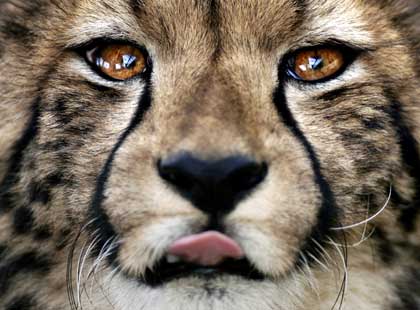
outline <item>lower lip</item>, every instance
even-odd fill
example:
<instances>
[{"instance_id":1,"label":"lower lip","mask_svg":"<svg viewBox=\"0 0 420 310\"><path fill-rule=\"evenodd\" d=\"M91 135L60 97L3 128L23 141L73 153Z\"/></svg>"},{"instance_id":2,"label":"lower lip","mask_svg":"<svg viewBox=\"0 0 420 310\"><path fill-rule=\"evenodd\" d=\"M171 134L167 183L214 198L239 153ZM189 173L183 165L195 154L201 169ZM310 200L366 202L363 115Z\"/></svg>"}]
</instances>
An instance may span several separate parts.
<instances>
[{"instance_id":1,"label":"lower lip","mask_svg":"<svg viewBox=\"0 0 420 310\"><path fill-rule=\"evenodd\" d=\"M190 277L198 277L202 278L206 280L224 276L232 276L241 277L246 280L253 281L261 281L265 279L264 276L255 271L249 270L242 272L225 269L222 268L206 267L197 266L193 268L186 268L185 270L181 270L175 274L166 276L158 273L155 273L151 271L147 271L145 277L139 280L141 284L146 284L152 287L157 287L174 280ZM158 268L154 269L158 271Z\"/></svg>"}]
</instances>

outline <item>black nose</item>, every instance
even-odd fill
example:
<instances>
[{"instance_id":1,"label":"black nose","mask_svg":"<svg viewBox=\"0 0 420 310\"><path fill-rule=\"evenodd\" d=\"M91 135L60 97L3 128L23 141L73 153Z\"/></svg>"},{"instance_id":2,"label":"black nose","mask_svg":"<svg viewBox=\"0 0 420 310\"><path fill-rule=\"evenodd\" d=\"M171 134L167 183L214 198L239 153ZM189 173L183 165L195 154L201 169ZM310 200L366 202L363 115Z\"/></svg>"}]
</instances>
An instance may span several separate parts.
<instances>
[{"instance_id":1,"label":"black nose","mask_svg":"<svg viewBox=\"0 0 420 310\"><path fill-rule=\"evenodd\" d=\"M224 158L219 160L208 161L198 159L189 154L180 154L175 156L159 161L158 168L160 176L176 188L181 195L192 202L196 207L208 213L213 214L227 213L233 209L235 205L255 188L265 179L268 169L265 163L258 163L242 156L236 156Z\"/></svg>"}]
</instances>

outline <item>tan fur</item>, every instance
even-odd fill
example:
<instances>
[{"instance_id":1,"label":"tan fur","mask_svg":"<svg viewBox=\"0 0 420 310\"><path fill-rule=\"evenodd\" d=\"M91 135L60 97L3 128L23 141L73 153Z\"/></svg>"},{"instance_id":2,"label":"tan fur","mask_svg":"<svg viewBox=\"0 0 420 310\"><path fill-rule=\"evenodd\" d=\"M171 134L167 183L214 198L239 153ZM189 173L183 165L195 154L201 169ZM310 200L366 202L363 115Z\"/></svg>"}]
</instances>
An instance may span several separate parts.
<instances>
[{"instance_id":1,"label":"tan fur","mask_svg":"<svg viewBox=\"0 0 420 310\"><path fill-rule=\"evenodd\" d=\"M411 273L418 268L419 222L414 216L414 229L408 229L400 218L417 193L414 162L407 162L401 137L402 125L418 142L420 137L419 40L419 8L414 1L314 0L197 1L189 0L100 1L92 0L4 0L0 5L0 170L0 244L8 249L0 256L0 272L7 270L22 253L31 252L48 260L48 270L20 264L18 271L0 277L0 286L8 284L0 298L0 309L11 310L13 305L30 297L29 310L87 309L148 310L181 309L301 310L314 309L405 310L411 305L400 292L406 288L408 296L418 301L419 280ZM171 281L154 289L136 281L166 253L170 244L181 237L199 232L206 227L209 217L176 192L159 175L156 168L158 160L182 152L189 152L206 161L241 154L269 164L267 179L222 220L226 233L238 242L254 266L269 277L260 283L229 275L209 279L190 277ZM113 158L101 208L118 236L103 246L102 255L118 246L118 268L93 255L100 233L90 212L99 177L114 147L130 123L146 91L146 82L140 78L121 83L107 81L93 72L74 48L99 37L136 42L147 50L153 63L151 78L151 106L138 126L130 133ZM323 196L317 183L314 162L305 146L280 116L272 96L283 79L279 65L285 56L299 48L324 44L332 39L365 50L337 79L310 85L294 81L284 82L284 102L313 150L336 201L338 219L319 245L308 239L318 222ZM21 138L37 109L39 114L35 133L23 148L18 166L11 170L17 157ZM365 225L343 230L338 229L366 220L385 205L385 209ZM31 223L20 223L18 210L31 211ZM393 106L397 102L401 124L395 124ZM300 252L308 241L314 250L305 256ZM6 209L5 194L11 194L10 209ZM370 121L380 123L374 128L367 128ZM66 296L68 283L74 298ZM396 192L402 201L395 201Z\"/></svg>"}]
</instances>

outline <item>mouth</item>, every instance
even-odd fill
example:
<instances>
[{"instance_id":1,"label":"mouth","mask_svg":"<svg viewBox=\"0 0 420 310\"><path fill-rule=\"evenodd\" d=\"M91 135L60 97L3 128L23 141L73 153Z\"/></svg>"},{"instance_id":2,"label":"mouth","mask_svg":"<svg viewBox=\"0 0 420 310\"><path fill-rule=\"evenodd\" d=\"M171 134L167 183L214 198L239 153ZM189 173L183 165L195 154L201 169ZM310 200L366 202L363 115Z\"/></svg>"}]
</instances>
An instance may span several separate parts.
<instances>
[{"instance_id":1,"label":"mouth","mask_svg":"<svg viewBox=\"0 0 420 310\"><path fill-rule=\"evenodd\" d=\"M198 277L206 279L212 279L226 275L243 277L244 279L252 281L262 281L266 278L263 274L254 268L248 259L244 258L238 260L236 259L227 259L219 264L212 266L204 266L182 261L180 258L169 255L167 255L156 264L153 270L148 269L139 281L143 284L154 287L162 285L173 280L190 277Z\"/></svg>"}]
</instances>

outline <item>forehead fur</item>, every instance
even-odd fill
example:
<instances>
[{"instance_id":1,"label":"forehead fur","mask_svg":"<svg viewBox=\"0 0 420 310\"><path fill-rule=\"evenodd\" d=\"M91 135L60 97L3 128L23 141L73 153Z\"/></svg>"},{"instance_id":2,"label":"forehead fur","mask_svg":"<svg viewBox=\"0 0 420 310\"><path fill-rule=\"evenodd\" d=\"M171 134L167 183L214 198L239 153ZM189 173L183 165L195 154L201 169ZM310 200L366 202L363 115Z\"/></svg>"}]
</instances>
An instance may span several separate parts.
<instances>
[{"instance_id":1,"label":"forehead fur","mask_svg":"<svg viewBox=\"0 0 420 310\"><path fill-rule=\"evenodd\" d=\"M374 43L372 24L378 25L381 19L376 10L369 9L363 1L346 0L312 1L275 0L263 1L198 1L188 0L166 1L107 1L94 1L87 0L77 2L77 6L64 38L69 45L100 36L105 36L134 39L151 46L182 53L186 49L203 45L203 49L208 49L209 45L221 48L252 46L269 49L277 49L284 45L321 43L329 39L348 41L356 45L370 45ZM372 2L372 7L379 5Z\"/></svg>"}]
</instances>

